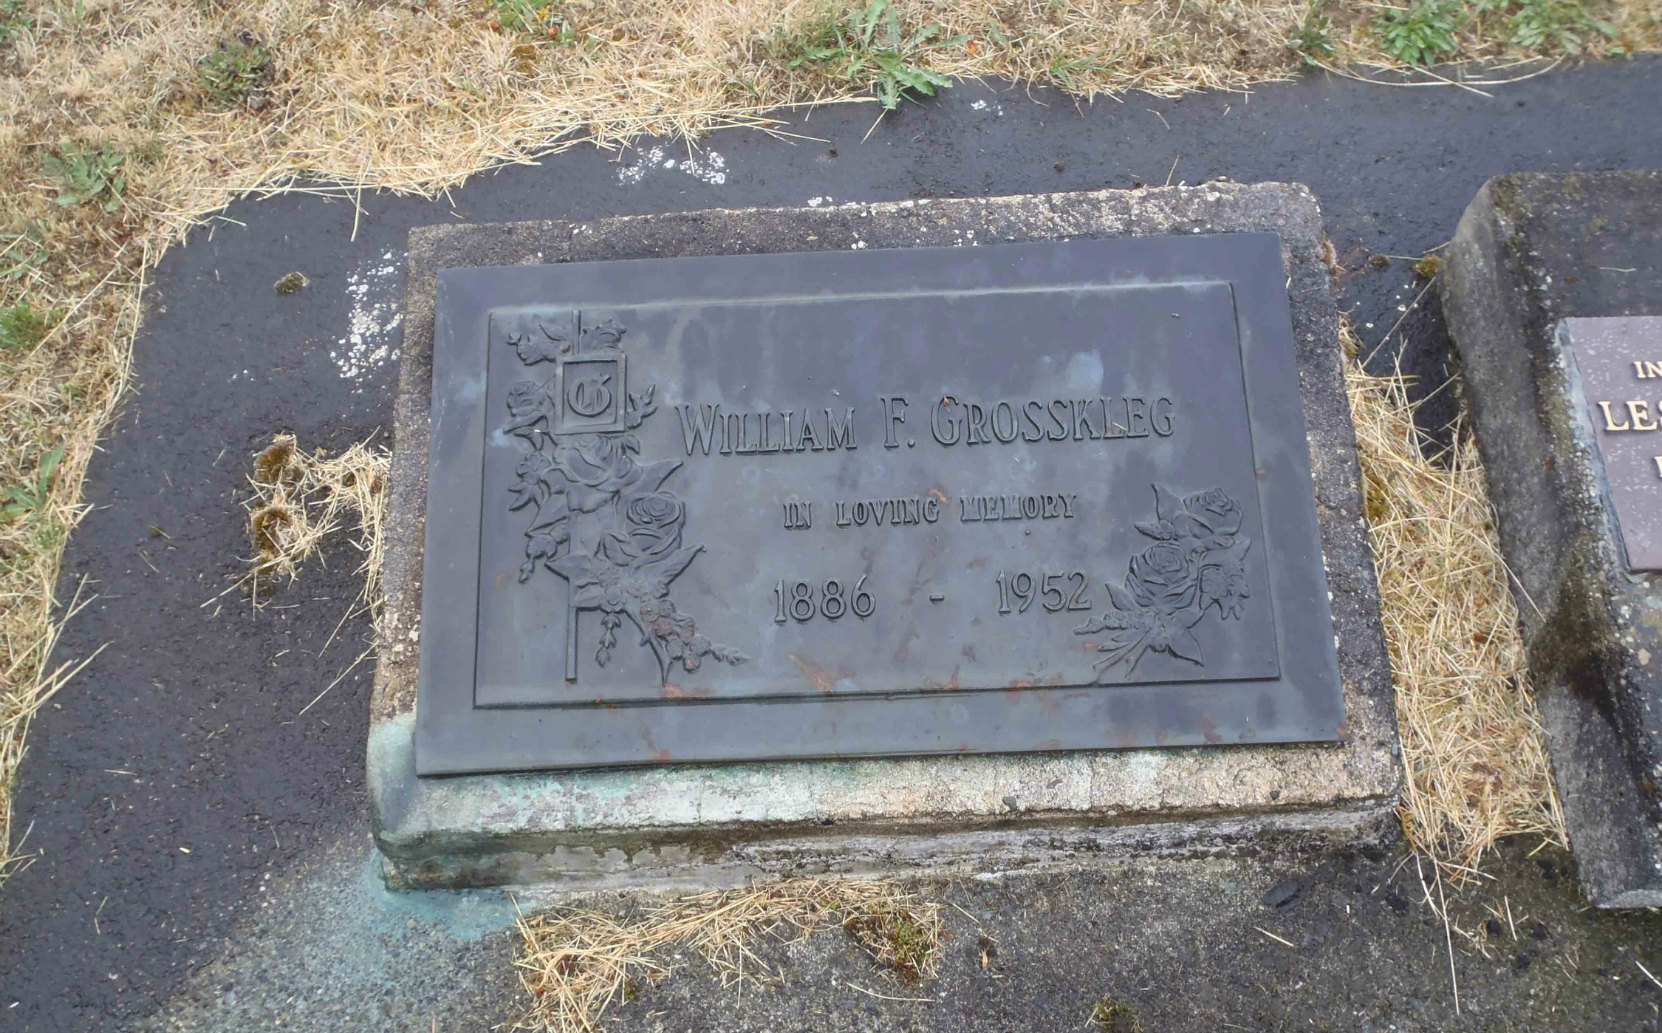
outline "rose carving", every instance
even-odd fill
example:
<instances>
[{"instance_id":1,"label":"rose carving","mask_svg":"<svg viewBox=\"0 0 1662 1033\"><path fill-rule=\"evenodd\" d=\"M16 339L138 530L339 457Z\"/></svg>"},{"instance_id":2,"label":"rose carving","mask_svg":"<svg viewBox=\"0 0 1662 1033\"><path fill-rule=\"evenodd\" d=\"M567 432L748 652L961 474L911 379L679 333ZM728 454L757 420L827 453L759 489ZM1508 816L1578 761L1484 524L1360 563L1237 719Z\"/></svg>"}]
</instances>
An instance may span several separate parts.
<instances>
[{"instance_id":1,"label":"rose carving","mask_svg":"<svg viewBox=\"0 0 1662 1033\"><path fill-rule=\"evenodd\" d=\"M1154 542L1130 560L1123 583L1107 583L1112 608L1075 629L1076 634L1110 633L1095 648L1104 655L1097 662L1099 677L1123 662L1132 671L1147 652L1161 652L1204 667L1203 649L1193 630L1214 610L1219 620L1241 619L1250 592L1244 564L1251 540L1238 535L1244 518L1239 502L1216 486L1184 497L1156 483L1156 519L1135 527Z\"/></svg>"},{"instance_id":2,"label":"rose carving","mask_svg":"<svg viewBox=\"0 0 1662 1033\"><path fill-rule=\"evenodd\" d=\"M661 491L632 496L624 504L623 509L625 518L629 526L628 538L631 551L644 558L657 558L680 547L685 516L683 503L674 495Z\"/></svg>"},{"instance_id":3,"label":"rose carving","mask_svg":"<svg viewBox=\"0 0 1662 1033\"><path fill-rule=\"evenodd\" d=\"M1184 512L1212 533L1220 535L1233 535L1239 530L1242 520L1242 509L1237 501L1215 486L1203 492L1188 496L1183 501Z\"/></svg>"},{"instance_id":4,"label":"rose carving","mask_svg":"<svg viewBox=\"0 0 1662 1033\"><path fill-rule=\"evenodd\" d=\"M580 436L575 442L558 444L553 453L554 466L566 481L567 506L575 512L593 512L615 500L619 493L630 489L640 480L641 472L628 449L608 435L591 434Z\"/></svg>"},{"instance_id":5,"label":"rose carving","mask_svg":"<svg viewBox=\"0 0 1662 1033\"><path fill-rule=\"evenodd\" d=\"M1196 580L1192 575L1190 558L1186 550L1174 543L1157 543L1131 559L1126 586L1138 604L1161 613L1169 614L1188 607L1197 590Z\"/></svg>"},{"instance_id":6,"label":"rose carving","mask_svg":"<svg viewBox=\"0 0 1662 1033\"><path fill-rule=\"evenodd\" d=\"M662 486L682 466L679 460L641 462L639 437L633 433L655 410L652 386L639 395L623 392L623 428L618 431L555 433L559 411L552 375L547 381L520 381L511 387L506 398L509 420L501 429L522 439L528 447L516 468L517 479L509 488L511 510L533 509L519 581L528 581L541 566L566 579L571 588L568 623L582 610L601 611L601 635L594 659L604 667L617 643L617 630L626 618L641 632L642 644L652 649L666 683L673 667L695 672L706 657L737 665L748 657L697 632L694 618L679 612L669 596L670 586L704 548L684 544L685 503ZM625 328L609 321L588 328L574 315L570 331L541 328L542 339L529 334L508 337L526 367L581 356L618 354ZM568 656L566 678L576 680L575 657Z\"/></svg>"}]
</instances>

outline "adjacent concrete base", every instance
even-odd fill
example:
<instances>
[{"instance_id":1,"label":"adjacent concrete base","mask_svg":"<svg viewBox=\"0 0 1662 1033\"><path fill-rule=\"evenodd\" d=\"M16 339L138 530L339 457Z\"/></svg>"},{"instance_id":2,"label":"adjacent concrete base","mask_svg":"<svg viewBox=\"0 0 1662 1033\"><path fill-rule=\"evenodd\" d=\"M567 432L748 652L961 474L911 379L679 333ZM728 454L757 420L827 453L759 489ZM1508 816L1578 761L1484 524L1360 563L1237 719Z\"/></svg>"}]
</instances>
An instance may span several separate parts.
<instances>
[{"instance_id":1,"label":"adjacent concrete base","mask_svg":"<svg viewBox=\"0 0 1662 1033\"><path fill-rule=\"evenodd\" d=\"M574 891L608 885L710 884L766 873L932 868L1011 868L1053 864L1104 852L1217 851L1287 836L1318 846L1389 835L1400 779L1388 664L1378 614L1378 595L1361 515L1359 480L1319 212L1307 190L1293 185L1222 186L843 206L827 209L722 211L615 219L585 224L534 223L419 229L411 235L385 580L387 595L368 756L375 833L390 885L443 887L555 880ZM1302 392L1348 717L1345 741L1336 746L1268 746L733 765L418 779L413 752L435 273L440 268L700 254L992 243L1006 241L1232 231L1281 233L1300 362Z\"/></svg>"},{"instance_id":2,"label":"adjacent concrete base","mask_svg":"<svg viewBox=\"0 0 1662 1033\"><path fill-rule=\"evenodd\" d=\"M1662 173L1626 173L1506 176L1487 183L1467 210L1449 250L1442 285L1448 326L1459 350L1508 565L1514 575L1529 661L1584 892L1600 907L1662 906L1662 617L1662 576L1627 574L1581 393L1555 337L1556 326L1567 317L1662 314Z\"/></svg>"}]
</instances>

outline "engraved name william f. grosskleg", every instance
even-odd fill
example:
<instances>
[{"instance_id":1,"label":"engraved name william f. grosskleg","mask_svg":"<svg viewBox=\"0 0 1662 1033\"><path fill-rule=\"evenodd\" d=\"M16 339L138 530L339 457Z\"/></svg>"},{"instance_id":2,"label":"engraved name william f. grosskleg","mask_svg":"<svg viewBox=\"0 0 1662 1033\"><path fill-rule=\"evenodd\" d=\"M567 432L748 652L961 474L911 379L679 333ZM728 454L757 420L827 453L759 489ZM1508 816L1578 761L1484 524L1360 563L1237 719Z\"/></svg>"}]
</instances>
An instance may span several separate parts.
<instances>
[{"instance_id":1,"label":"engraved name william f. grosskleg","mask_svg":"<svg viewBox=\"0 0 1662 1033\"><path fill-rule=\"evenodd\" d=\"M682 465L680 460L639 462L640 441L634 432L655 410L653 386L636 396L625 388L624 327L610 321L584 327L579 313L572 313L568 330L539 326L541 339L530 333L507 338L526 366L552 362L555 370L546 380L518 380L507 393L508 420L503 429L529 444L518 466L509 509L533 511L519 581L529 581L540 564L569 582L566 628L566 680L576 681L577 615L585 609L604 613L595 662L604 667L616 643L616 632L626 616L655 655L664 683L676 667L692 673L706 657L730 664L744 663L748 657L697 632L693 618L678 611L668 588L705 547L682 543L686 514L683 500L662 486Z\"/></svg>"}]
</instances>

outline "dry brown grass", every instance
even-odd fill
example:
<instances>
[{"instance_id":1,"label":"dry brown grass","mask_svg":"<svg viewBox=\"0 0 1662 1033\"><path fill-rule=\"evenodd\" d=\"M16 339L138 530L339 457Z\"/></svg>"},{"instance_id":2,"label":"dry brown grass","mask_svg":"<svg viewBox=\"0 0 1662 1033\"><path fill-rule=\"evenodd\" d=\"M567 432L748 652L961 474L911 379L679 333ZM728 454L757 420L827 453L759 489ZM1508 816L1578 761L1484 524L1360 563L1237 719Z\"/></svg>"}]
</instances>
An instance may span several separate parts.
<instances>
[{"instance_id":1,"label":"dry brown grass","mask_svg":"<svg viewBox=\"0 0 1662 1033\"><path fill-rule=\"evenodd\" d=\"M595 910L559 909L520 920L521 947L515 962L522 986L533 1002L517 1028L566 1033L595 1033L609 1007L628 998L643 981L655 982L671 973L667 950L678 947L697 953L720 974L724 985L778 976L751 948L757 936L805 936L827 925L840 926L878 963L909 984L935 976L944 935L942 905L920 899L883 881L793 879L736 890L707 892L673 899L627 917Z\"/></svg>"},{"instance_id":2,"label":"dry brown grass","mask_svg":"<svg viewBox=\"0 0 1662 1033\"><path fill-rule=\"evenodd\" d=\"M337 455L302 450L293 434L280 434L254 458L249 480L252 493L246 504L249 511L247 529L252 552L248 574L220 595L244 590L255 607L270 597L274 582L297 579L305 563L321 556L326 544L343 537L362 555L356 571L361 580L360 597L348 606L318 652L325 651L353 618L367 614L372 624L379 620L383 599L380 589L390 456L387 449L369 442L356 443ZM359 652L340 674L298 712L304 714L376 652L373 642Z\"/></svg>"},{"instance_id":3,"label":"dry brown grass","mask_svg":"<svg viewBox=\"0 0 1662 1033\"><path fill-rule=\"evenodd\" d=\"M1391 659L1407 787L1401 818L1409 840L1458 883L1474 872L1483 853L1506 835L1534 834L1561 845L1567 842L1536 706L1532 695L1509 577L1502 557L1482 464L1471 435L1455 432L1453 447L1437 452L1415 424L1405 377L1371 377L1352 364L1347 379L1364 480L1365 504L1381 591L1383 620ZM1354 355L1355 338L1345 333Z\"/></svg>"},{"instance_id":4,"label":"dry brown grass","mask_svg":"<svg viewBox=\"0 0 1662 1033\"><path fill-rule=\"evenodd\" d=\"M293 435L281 434L255 457L249 481L253 494L249 504L248 535L254 552L248 584L257 602L264 584L275 579L295 580L303 564L319 554L326 542L351 531L350 543L363 555L357 572L362 576L361 605L374 612L381 602L379 582L384 543L383 531L390 455L385 448L368 443L356 443L337 456L303 450Z\"/></svg>"},{"instance_id":5,"label":"dry brown grass","mask_svg":"<svg viewBox=\"0 0 1662 1033\"><path fill-rule=\"evenodd\" d=\"M53 681L46 672L58 554L76 520L84 465L124 389L145 271L190 229L240 195L281 190L440 192L485 169L586 143L613 147L644 133L692 136L728 124L776 127L765 114L784 104L858 98L870 84L789 62L807 26L858 3L827 0L569 0L554 7L566 20L566 46L499 31L487 0L261 0L182 3L171 0L24 0L0 33L0 309L26 301L53 325L43 342L0 352L0 489L28 482L54 447L66 450L47 505L30 519L0 522L0 786L10 785L29 716ZM934 20L963 41L930 51L924 62L945 75L1006 77L1060 85L1085 97L1103 91L1237 88L1297 74L1303 60L1288 47L1308 12L1305 0L960 0L948 3L897 0L894 8L909 29ZM234 40L254 40L271 54L270 69L247 102L227 104L204 89L199 63L217 48ZM62 205L48 159L75 147L119 153L123 189L86 203ZM1334 67L1388 64L1365 20L1378 5L1331 4ZM1589 8L1615 25L1630 52L1662 46L1662 0L1589 0ZM1456 60L1528 58L1481 19L1462 36ZM0 857L12 840L7 792L0 790Z\"/></svg>"}]
</instances>

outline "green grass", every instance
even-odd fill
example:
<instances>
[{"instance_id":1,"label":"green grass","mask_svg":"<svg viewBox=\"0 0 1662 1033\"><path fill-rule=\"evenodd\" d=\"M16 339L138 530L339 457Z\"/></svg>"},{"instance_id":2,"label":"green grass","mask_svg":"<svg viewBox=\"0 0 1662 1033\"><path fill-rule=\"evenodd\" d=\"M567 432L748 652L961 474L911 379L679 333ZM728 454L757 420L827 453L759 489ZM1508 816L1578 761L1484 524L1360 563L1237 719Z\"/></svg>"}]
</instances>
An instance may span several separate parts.
<instances>
[{"instance_id":1,"label":"green grass","mask_svg":"<svg viewBox=\"0 0 1662 1033\"><path fill-rule=\"evenodd\" d=\"M1460 48L1459 34L1470 29L1485 37L1501 37L1513 45L1540 55L1579 56L1590 51L1602 40L1606 56L1619 56L1622 52L1614 26L1591 16L1582 0L1411 0L1404 6L1383 8L1372 18L1371 29L1385 51L1405 64L1425 66L1453 57ZM1310 61L1312 47L1318 45L1312 31L1325 36L1325 18L1321 16L1319 28L1313 21L1323 0L1312 0L1311 14L1307 16L1303 34L1292 46Z\"/></svg>"},{"instance_id":2,"label":"green grass","mask_svg":"<svg viewBox=\"0 0 1662 1033\"><path fill-rule=\"evenodd\" d=\"M25 280L39 270L48 259L49 254L42 239L42 232L38 226L31 224L22 232L0 239L0 282L16 282Z\"/></svg>"},{"instance_id":3,"label":"green grass","mask_svg":"<svg viewBox=\"0 0 1662 1033\"><path fill-rule=\"evenodd\" d=\"M1048 73L1065 92L1080 93L1085 91L1089 77L1104 74L1109 71L1111 66L1101 59L1090 56L1058 56L1050 62L1047 68Z\"/></svg>"},{"instance_id":4,"label":"green grass","mask_svg":"<svg viewBox=\"0 0 1662 1033\"><path fill-rule=\"evenodd\" d=\"M559 46L576 42L577 36L568 21L556 15L551 0L489 0L486 9L492 26L503 32L520 34L540 39L547 39Z\"/></svg>"},{"instance_id":5,"label":"green grass","mask_svg":"<svg viewBox=\"0 0 1662 1033\"><path fill-rule=\"evenodd\" d=\"M218 106L228 108L244 103L264 91L271 81L273 71L272 56L269 50L251 38L241 38L222 43L200 61L198 68L198 79L203 92Z\"/></svg>"},{"instance_id":6,"label":"green grass","mask_svg":"<svg viewBox=\"0 0 1662 1033\"><path fill-rule=\"evenodd\" d=\"M125 158L120 152L108 149L85 149L71 146L44 158L45 172L58 182L59 192L55 202L60 206L67 207L91 203L98 203L106 213L120 209L122 195L125 189L125 179L120 170Z\"/></svg>"},{"instance_id":7,"label":"green grass","mask_svg":"<svg viewBox=\"0 0 1662 1033\"><path fill-rule=\"evenodd\" d=\"M1552 51L1574 56L1584 53L1600 36L1609 44L1615 44L1616 30L1607 23L1594 19L1577 0L1520 0L1510 19L1511 42L1525 48Z\"/></svg>"},{"instance_id":8,"label":"green grass","mask_svg":"<svg viewBox=\"0 0 1662 1033\"><path fill-rule=\"evenodd\" d=\"M1301 56L1308 66L1319 67L1336 57L1337 52L1333 42L1331 24L1326 12L1327 0L1310 0L1297 37L1289 43L1292 49Z\"/></svg>"},{"instance_id":9,"label":"green grass","mask_svg":"<svg viewBox=\"0 0 1662 1033\"><path fill-rule=\"evenodd\" d=\"M18 36L33 28L33 21L24 9L24 0L0 0L0 47L7 45Z\"/></svg>"},{"instance_id":10,"label":"green grass","mask_svg":"<svg viewBox=\"0 0 1662 1033\"><path fill-rule=\"evenodd\" d=\"M889 0L871 0L864 7L832 11L775 41L775 48L792 69L813 67L844 81L870 86L885 109L894 110L909 92L932 97L937 90L951 86L951 79L917 63L932 50L961 46L966 37L946 37L940 25L929 23L906 33Z\"/></svg>"},{"instance_id":11,"label":"green grass","mask_svg":"<svg viewBox=\"0 0 1662 1033\"><path fill-rule=\"evenodd\" d=\"M53 320L50 314L37 311L26 301L7 307L0 307L0 350L19 350L31 348L38 344L50 330Z\"/></svg>"},{"instance_id":12,"label":"green grass","mask_svg":"<svg viewBox=\"0 0 1662 1033\"><path fill-rule=\"evenodd\" d=\"M50 497L50 492L56 470L64 455L64 447L59 445L44 455L39 464L37 473L32 481L20 486L9 488L0 502L0 520L10 521L34 515L45 509Z\"/></svg>"},{"instance_id":13,"label":"green grass","mask_svg":"<svg viewBox=\"0 0 1662 1033\"><path fill-rule=\"evenodd\" d=\"M1430 65L1454 54L1458 48L1457 34L1467 15L1467 5L1459 0L1412 0L1406 8L1386 8L1375 18L1374 29L1382 46L1391 56L1404 63L1414 65Z\"/></svg>"}]
</instances>

